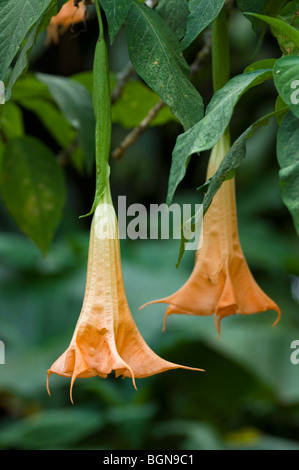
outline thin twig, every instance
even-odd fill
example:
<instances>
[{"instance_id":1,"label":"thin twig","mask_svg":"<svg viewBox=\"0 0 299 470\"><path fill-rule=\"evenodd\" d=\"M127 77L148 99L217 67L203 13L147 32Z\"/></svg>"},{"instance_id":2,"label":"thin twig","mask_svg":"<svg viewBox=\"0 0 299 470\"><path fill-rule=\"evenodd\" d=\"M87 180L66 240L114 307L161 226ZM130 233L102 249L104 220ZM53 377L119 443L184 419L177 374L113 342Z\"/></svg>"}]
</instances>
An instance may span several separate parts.
<instances>
[{"instance_id":1,"label":"thin twig","mask_svg":"<svg viewBox=\"0 0 299 470\"><path fill-rule=\"evenodd\" d=\"M204 44L203 46L197 54L194 60L190 66L190 78L193 78L196 73L201 69L206 58L211 54L212 42L212 34L211 29L209 29L203 34L204 40Z\"/></svg>"},{"instance_id":2,"label":"thin twig","mask_svg":"<svg viewBox=\"0 0 299 470\"><path fill-rule=\"evenodd\" d=\"M121 143L112 153L112 157L119 161L123 156L130 146L131 146L135 143L140 136L148 127L152 121L157 115L160 111L165 105L165 104L161 99L148 113L146 117L141 121L139 125L132 130L125 138Z\"/></svg>"},{"instance_id":3,"label":"thin twig","mask_svg":"<svg viewBox=\"0 0 299 470\"><path fill-rule=\"evenodd\" d=\"M135 72L135 70L132 65L130 61L124 68L124 69L117 74L117 84L115 88L113 90L111 94L111 100L112 104L116 102L120 97L124 88L125 85L129 80Z\"/></svg>"},{"instance_id":4,"label":"thin twig","mask_svg":"<svg viewBox=\"0 0 299 470\"><path fill-rule=\"evenodd\" d=\"M146 117L142 120L140 124L131 131L124 139L120 144L112 153L112 158L115 158L117 160L121 160L126 152L137 140L140 136L147 128L160 111L165 105L165 104L161 99L154 107L150 109ZM190 79L196 74L203 64L206 58L210 55L211 52L212 38L211 34L208 30L204 37L204 45L200 51L199 51L190 67Z\"/></svg>"},{"instance_id":5,"label":"thin twig","mask_svg":"<svg viewBox=\"0 0 299 470\"><path fill-rule=\"evenodd\" d=\"M57 158L58 163L63 167L68 165L70 158L72 154L77 148L79 145L79 141L77 136L75 136L73 140L71 142L68 148L62 150L58 153Z\"/></svg>"}]
</instances>

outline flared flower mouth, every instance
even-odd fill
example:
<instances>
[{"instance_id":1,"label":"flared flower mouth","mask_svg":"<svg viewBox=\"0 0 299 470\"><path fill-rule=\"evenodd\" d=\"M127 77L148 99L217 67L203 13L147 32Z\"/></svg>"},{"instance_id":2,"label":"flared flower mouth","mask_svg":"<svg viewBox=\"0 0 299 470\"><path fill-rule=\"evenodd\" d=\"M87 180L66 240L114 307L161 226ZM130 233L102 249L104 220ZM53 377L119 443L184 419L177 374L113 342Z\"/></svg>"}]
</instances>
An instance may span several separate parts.
<instances>
[{"instance_id":1,"label":"flared flower mouth","mask_svg":"<svg viewBox=\"0 0 299 470\"><path fill-rule=\"evenodd\" d=\"M82 22L85 20L87 11L86 6L81 0L76 6L74 0L70 0L64 4L58 14L52 17L49 25L47 29L47 37L46 41L48 44L52 41L56 45L59 41L59 36L61 35L69 28L74 24Z\"/></svg>"},{"instance_id":2,"label":"flared flower mouth","mask_svg":"<svg viewBox=\"0 0 299 470\"><path fill-rule=\"evenodd\" d=\"M224 182L215 197L204 218L203 225L203 246L197 251L194 269L189 279L177 292L165 298L149 302L142 307L156 303L164 303L168 304L164 319L164 330L166 323L166 319L170 314L207 315L215 314L215 325L220 336L220 322L223 318L233 314L252 314L272 310L277 311L278 317L274 324L278 323L281 313L279 307L263 292L254 279L250 271L241 248L238 233L235 194L235 180L233 178ZM212 151L209 163L207 178L209 178L214 174L230 147L230 140L228 135L224 134Z\"/></svg>"},{"instance_id":3,"label":"flared flower mouth","mask_svg":"<svg viewBox=\"0 0 299 470\"><path fill-rule=\"evenodd\" d=\"M71 384L70 393L72 402L72 388L76 379L97 376L105 378L114 370L116 376L130 377L136 389L135 379L146 377L172 369L180 368L194 370L203 370L171 363L161 358L152 351L143 339L134 321L129 308L124 288L121 264L117 222L111 199L109 185L100 202L94 214L91 227L87 274L85 295L81 312L72 338L69 347L48 370L48 376L47 385L49 394L49 378L52 373L66 377L71 377ZM99 233L99 224L105 231L106 236L102 236L102 232Z\"/></svg>"}]
</instances>

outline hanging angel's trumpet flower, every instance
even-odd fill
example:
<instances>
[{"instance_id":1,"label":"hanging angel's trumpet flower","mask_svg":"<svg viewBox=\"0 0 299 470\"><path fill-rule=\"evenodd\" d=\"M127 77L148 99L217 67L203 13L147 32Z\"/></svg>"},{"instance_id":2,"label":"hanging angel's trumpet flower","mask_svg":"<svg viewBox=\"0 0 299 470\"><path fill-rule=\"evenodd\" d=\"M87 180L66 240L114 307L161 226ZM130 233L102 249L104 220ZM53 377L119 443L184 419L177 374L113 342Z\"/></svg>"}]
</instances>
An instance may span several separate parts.
<instances>
[{"instance_id":1,"label":"hanging angel's trumpet flower","mask_svg":"<svg viewBox=\"0 0 299 470\"><path fill-rule=\"evenodd\" d=\"M62 376L71 377L71 400L74 381L78 378L85 378L95 376L106 378L108 374L114 370L116 376L131 377L135 387L135 379L146 377L172 369L181 368L193 370L202 370L189 367L181 366L164 360L154 353L144 341L135 324L128 305L124 288L121 264L117 222L116 216L111 199L109 184L94 214L91 227L87 274L85 296L81 312L72 338L69 347L54 363L48 371L48 393L49 391L49 376L53 373Z\"/></svg>"},{"instance_id":2,"label":"hanging angel's trumpet flower","mask_svg":"<svg viewBox=\"0 0 299 470\"><path fill-rule=\"evenodd\" d=\"M76 23L84 22L86 15L86 5L81 1L75 5L74 0L70 0L63 5L58 14L52 17L47 30L47 43L54 42L56 45L59 41L59 36L63 34L69 27Z\"/></svg>"},{"instance_id":3,"label":"hanging angel's trumpet flower","mask_svg":"<svg viewBox=\"0 0 299 470\"><path fill-rule=\"evenodd\" d=\"M175 293L163 299L152 301L143 306L155 303L164 303L168 304L164 319L164 330L167 316L174 314L205 315L215 315L215 323L219 335L221 319L233 314L252 314L269 310L275 310L278 314L277 323L280 317L280 309L261 289L255 281L249 269L241 248L238 233L235 194L235 182L233 178L224 182L214 198L203 220L203 245L196 253L195 265L192 274L185 284ZM208 166L207 179L215 173L224 157L229 150L230 144L229 134L225 133L212 150Z\"/></svg>"}]
</instances>

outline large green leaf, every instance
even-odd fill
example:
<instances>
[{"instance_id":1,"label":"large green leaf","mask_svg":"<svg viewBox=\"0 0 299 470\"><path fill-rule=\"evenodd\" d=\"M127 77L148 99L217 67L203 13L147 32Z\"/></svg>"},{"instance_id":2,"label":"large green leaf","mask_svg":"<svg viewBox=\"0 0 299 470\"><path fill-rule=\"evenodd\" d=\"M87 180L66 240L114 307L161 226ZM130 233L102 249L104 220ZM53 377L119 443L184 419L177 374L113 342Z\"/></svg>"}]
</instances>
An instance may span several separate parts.
<instances>
[{"instance_id":1,"label":"large green leaf","mask_svg":"<svg viewBox=\"0 0 299 470\"><path fill-rule=\"evenodd\" d=\"M103 428L104 422L102 417L98 410L80 407L73 409L53 409L34 413L24 419L3 428L0 433L0 446L2 447L25 449L61 449L71 446L85 437Z\"/></svg>"},{"instance_id":2,"label":"large green leaf","mask_svg":"<svg viewBox=\"0 0 299 470\"><path fill-rule=\"evenodd\" d=\"M288 105L295 116L299 117L299 56L286 56L279 59L276 63L274 69L274 82L277 89L279 93L283 99Z\"/></svg>"},{"instance_id":3,"label":"large green leaf","mask_svg":"<svg viewBox=\"0 0 299 470\"><path fill-rule=\"evenodd\" d=\"M28 68L29 55L35 43L37 36L46 28L49 23L51 17L57 13L57 2L54 0L52 0L43 15L34 25L30 30L27 35L18 53L13 67L10 72L8 81L6 85L5 93L5 97L6 101L10 99L11 95L12 89L18 79L24 72Z\"/></svg>"},{"instance_id":4,"label":"large green leaf","mask_svg":"<svg viewBox=\"0 0 299 470\"><path fill-rule=\"evenodd\" d=\"M286 22L292 26L299 31L299 17L298 13L299 9L299 0L294 0L286 4L286 5L279 16L279 20L280 19ZM291 54L299 54L299 48L296 47L293 42L289 40L290 39L283 34L277 33L276 32L276 36L279 44L282 51L284 55ZM275 29L274 32L275 34Z\"/></svg>"},{"instance_id":5,"label":"large green leaf","mask_svg":"<svg viewBox=\"0 0 299 470\"><path fill-rule=\"evenodd\" d=\"M132 2L132 0L99 0L105 12L107 18L109 31L110 41L111 45L114 41L115 37L119 31L125 19Z\"/></svg>"},{"instance_id":6,"label":"large green leaf","mask_svg":"<svg viewBox=\"0 0 299 470\"><path fill-rule=\"evenodd\" d=\"M250 12L254 13L263 14L275 17L280 11L285 4L285 0L237 0L237 3L242 12ZM252 23L253 30L257 32L258 30L263 28L263 23L255 17L248 17Z\"/></svg>"},{"instance_id":7,"label":"large green leaf","mask_svg":"<svg viewBox=\"0 0 299 470\"><path fill-rule=\"evenodd\" d=\"M272 70L258 70L251 72L236 76L229 81L225 86L216 92L207 108L205 117L191 128L184 133L178 136L172 157L172 163L169 180L167 199L167 204L171 204L175 191L178 185L185 176L187 166L189 162L189 158L192 154L211 149L217 142L225 130L230 120L233 113L234 107L242 95L250 88L272 77Z\"/></svg>"},{"instance_id":8,"label":"large green leaf","mask_svg":"<svg viewBox=\"0 0 299 470\"><path fill-rule=\"evenodd\" d=\"M160 0L156 8L156 10L159 14L168 24L175 34L180 40L185 34L187 20L189 12L188 9L188 4L186 0Z\"/></svg>"},{"instance_id":9,"label":"large green leaf","mask_svg":"<svg viewBox=\"0 0 299 470\"><path fill-rule=\"evenodd\" d=\"M188 66L182 55L178 50L179 44L177 38L165 21L161 18L159 14L145 5L133 0L133 4L129 11L126 21L126 28L129 52L132 63L137 72L143 79L161 98L170 107L172 112L179 120L185 129L189 128L201 119L203 115L203 102L201 96L197 91L190 81L188 75Z\"/></svg>"},{"instance_id":10,"label":"large green leaf","mask_svg":"<svg viewBox=\"0 0 299 470\"><path fill-rule=\"evenodd\" d=\"M19 77L26 68L28 64L28 55L34 44L39 26L39 21L32 29L29 34L24 46L22 48L15 63L14 67L11 72L8 82L5 89L5 99L6 101L10 100L12 88Z\"/></svg>"},{"instance_id":11,"label":"large green leaf","mask_svg":"<svg viewBox=\"0 0 299 470\"><path fill-rule=\"evenodd\" d=\"M65 200L65 185L62 171L51 151L40 141L32 137L27 136L13 139L7 145L3 157L1 181L2 194L5 205L21 230L39 246L43 253L47 252L57 226L60 221Z\"/></svg>"},{"instance_id":12,"label":"large green leaf","mask_svg":"<svg viewBox=\"0 0 299 470\"><path fill-rule=\"evenodd\" d=\"M71 127L69 123L65 118L63 114L57 108L53 102L44 99L34 98L30 99L23 99L21 102L21 106L35 113L50 134L62 148L67 149L71 144L75 137L75 131Z\"/></svg>"},{"instance_id":13,"label":"large green leaf","mask_svg":"<svg viewBox=\"0 0 299 470\"><path fill-rule=\"evenodd\" d=\"M262 15L250 13L246 13L246 15L252 16L257 18L265 22L271 26L275 31L276 35L278 33L282 35L294 44L296 48L299 48L299 31L295 28L289 24L284 21L277 18L270 17L266 15Z\"/></svg>"},{"instance_id":14,"label":"large green leaf","mask_svg":"<svg viewBox=\"0 0 299 470\"><path fill-rule=\"evenodd\" d=\"M279 175L281 184L282 199L292 215L297 233L299 236L299 148L298 144L299 140L299 120L290 112L283 120L278 131L277 138L277 156L280 167Z\"/></svg>"},{"instance_id":15,"label":"large green leaf","mask_svg":"<svg viewBox=\"0 0 299 470\"><path fill-rule=\"evenodd\" d=\"M59 109L51 95L46 85L37 80L37 78L32 73L27 73L17 82L13 90L12 97L12 101L6 104L4 110L4 116L5 114L5 108L10 104L17 102L21 107L26 109L35 113L38 118L43 124L46 129L61 147L65 149L69 148L75 137L75 131L71 126Z\"/></svg>"},{"instance_id":16,"label":"large green leaf","mask_svg":"<svg viewBox=\"0 0 299 470\"><path fill-rule=\"evenodd\" d=\"M10 102L5 104L3 112L2 131L7 141L17 137L24 135L24 126L22 113L20 107L14 103Z\"/></svg>"},{"instance_id":17,"label":"large green leaf","mask_svg":"<svg viewBox=\"0 0 299 470\"><path fill-rule=\"evenodd\" d=\"M54 100L69 123L77 130L79 142L85 155L86 167L89 172L92 168L94 163L95 147L95 121L92 100L92 98L88 90L78 82L69 78L38 73L36 76L42 83L46 84Z\"/></svg>"},{"instance_id":18,"label":"large green leaf","mask_svg":"<svg viewBox=\"0 0 299 470\"><path fill-rule=\"evenodd\" d=\"M112 122L117 123L126 128L132 128L138 126L142 120L146 117L148 113L159 101L159 97L141 81L130 81L125 85L120 97L112 106ZM167 106L164 106L155 118L151 121L151 125L162 125L172 120L175 120L175 118Z\"/></svg>"},{"instance_id":19,"label":"large green leaf","mask_svg":"<svg viewBox=\"0 0 299 470\"><path fill-rule=\"evenodd\" d=\"M0 9L1 13L0 24L0 40L1 44L0 57L0 80L4 81L8 69L11 64L28 32L44 13L52 2L52 0L28 0L24 1L14 0L0 0Z\"/></svg>"},{"instance_id":20,"label":"large green leaf","mask_svg":"<svg viewBox=\"0 0 299 470\"><path fill-rule=\"evenodd\" d=\"M225 0L189 0L188 6L190 13L188 17L185 36L181 43L182 50L187 48L200 33L217 17L223 6Z\"/></svg>"}]
</instances>

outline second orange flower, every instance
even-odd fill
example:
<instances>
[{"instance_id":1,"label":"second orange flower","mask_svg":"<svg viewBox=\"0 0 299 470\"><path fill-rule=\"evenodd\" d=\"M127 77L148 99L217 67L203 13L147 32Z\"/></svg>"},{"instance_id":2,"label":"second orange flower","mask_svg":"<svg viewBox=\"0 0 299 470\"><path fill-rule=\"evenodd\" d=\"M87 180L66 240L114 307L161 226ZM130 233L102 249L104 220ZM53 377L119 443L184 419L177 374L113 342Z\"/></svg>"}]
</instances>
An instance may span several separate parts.
<instances>
[{"instance_id":1,"label":"second orange flower","mask_svg":"<svg viewBox=\"0 0 299 470\"><path fill-rule=\"evenodd\" d=\"M196 253L195 266L189 279L178 291L168 297L150 302L146 304L161 303L168 304L164 319L164 329L166 318L172 314L181 314L205 316L214 314L217 331L220 335L220 322L223 318L233 314L252 314L269 310L277 311L278 317L275 323L279 320L281 312L278 306L262 290L253 278L243 254L239 239L237 223L235 192L235 180L233 178L224 182L215 196L204 218L203 225L203 245ZM228 131L222 137L213 149L210 157L207 175L208 180L215 172L231 146Z\"/></svg>"}]
</instances>

